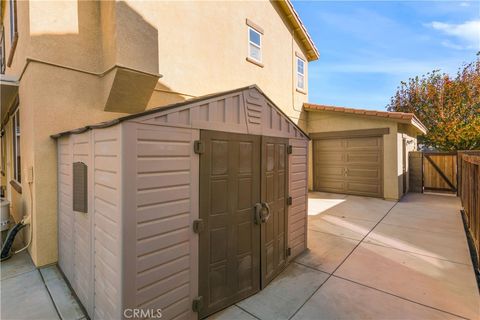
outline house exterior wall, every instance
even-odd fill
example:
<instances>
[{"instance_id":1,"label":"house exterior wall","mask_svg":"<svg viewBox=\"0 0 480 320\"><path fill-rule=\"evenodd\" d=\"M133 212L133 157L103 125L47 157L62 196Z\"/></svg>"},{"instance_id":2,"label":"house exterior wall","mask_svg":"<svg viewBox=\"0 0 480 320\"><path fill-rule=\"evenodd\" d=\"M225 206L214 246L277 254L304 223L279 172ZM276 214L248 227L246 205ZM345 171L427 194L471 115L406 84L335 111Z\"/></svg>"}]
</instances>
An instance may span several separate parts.
<instances>
[{"instance_id":1,"label":"house exterior wall","mask_svg":"<svg viewBox=\"0 0 480 320\"><path fill-rule=\"evenodd\" d=\"M384 198L394 200L399 199L399 178L399 170L402 170L398 147L397 122L364 116L339 114L338 112L316 111L310 111L307 117L308 121L307 130L310 134L320 132L341 131L380 128L389 128L389 134L383 135L383 152L384 170L383 174L384 180ZM310 142L309 190L313 190L313 176L311 144Z\"/></svg>"},{"instance_id":2,"label":"house exterior wall","mask_svg":"<svg viewBox=\"0 0 480 320\"><path fill-rule=\"evenodd\" d=\"M28 168L33 168L34 180L31 187L34 206L29 205L29 186L23 182L21 195L9 186L12 174L10 121L6 122L7 134L7 172L1 183L7 187L7 196L12 202L12 214L17 221L32 211L33 217L33 242L29 250L35 265L40 266L57 261L57 194L53 191L57 185L56 164L56 145L50 138L50 134L120 117L130 110L123 108L115 109L115 104L125 98L133 105L158 106L196 96L256 83L296 122L304 126L301 104L308 100L308 95L295 91L295 52L304 55L302 46L275 3L269 2L225 2L220 5L208 2L185 3L181 2L135 1L73 1L16 1L17 11L18 39L11 66L7 67L6 75L20 78L19 92L22 128L22 174L26 177ZM246 18L253 21L264 29L263 46L263 68L246 61L248 44ZM10 37L10 1L3 1L2 20L5 30L7 60L12 48ZM152 96L125 82L155 87ZM155 76L159 73L164 76L157 82ZM130 93L126 96L117 96L126 90Z\"/></svg>"},{"instance_id":3,"label":"house exterior wall","mask_svg":"<svg viewBox=\"0 0 480 320\"><path fill-rule=\"evenodd\" d=\"M399 199L403 194L403 186L404 182L403 177L403 164L405 160L406 172L406 181L407 183L406 190L407 193L409 189L410 170L409 165L409 152L416 151L417 149L417 136L418 132L411 126L403 124L398 124L397 142L398 156L398 165L397 163L398 172L397 173L399 178L398 181L398 185ZM406 142L404 149L403 142L404 138Z\"/></svg>"}]
</instances>

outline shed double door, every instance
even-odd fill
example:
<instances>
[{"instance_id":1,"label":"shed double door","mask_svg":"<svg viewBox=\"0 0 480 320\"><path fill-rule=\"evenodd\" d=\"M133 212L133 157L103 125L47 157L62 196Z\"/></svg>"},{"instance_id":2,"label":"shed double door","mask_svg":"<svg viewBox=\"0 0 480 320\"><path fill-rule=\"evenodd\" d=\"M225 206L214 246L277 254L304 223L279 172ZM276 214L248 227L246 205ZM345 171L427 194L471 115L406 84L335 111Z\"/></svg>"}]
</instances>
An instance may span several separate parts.
<instances>
[{"instance_id":1,"label":"shed double door","mask_svg":"<svg viewBox=\"0 0 480 320\"><path fill-rule=\"evenodd\" d=\"M200 319L220 310L257 292L271 281L286 265L286 240L287 158L288 139L284 139L210 131L201 131L201 141L204 149L200 156L200 222L203 227L199 234L199 293L202 302L198 311Z\"/></svg>"}]
</instances>

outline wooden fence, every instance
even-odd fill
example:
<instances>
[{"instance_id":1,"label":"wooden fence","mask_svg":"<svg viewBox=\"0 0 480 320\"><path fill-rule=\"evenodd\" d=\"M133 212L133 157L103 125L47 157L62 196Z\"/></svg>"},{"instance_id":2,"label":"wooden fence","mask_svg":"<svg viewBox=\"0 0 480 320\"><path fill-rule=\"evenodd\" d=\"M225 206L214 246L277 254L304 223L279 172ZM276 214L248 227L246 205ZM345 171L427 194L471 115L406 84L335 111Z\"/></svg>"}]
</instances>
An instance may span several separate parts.
<instances>
[{"instance_id":1,"label":"wooden fence","mask_svg":"<svg viewBox=\"0 0 480 320\"><path fill-rule=\"evenodd\" d=\"M470 231L477 253L477 257L480 257L480 176L480 155L473 155L459 152L458 158L459 182L459 186L458 195L460 196L464 209L468 227ZM480 269L480 261L478 267Z\"/></svg>"}]
</instances>

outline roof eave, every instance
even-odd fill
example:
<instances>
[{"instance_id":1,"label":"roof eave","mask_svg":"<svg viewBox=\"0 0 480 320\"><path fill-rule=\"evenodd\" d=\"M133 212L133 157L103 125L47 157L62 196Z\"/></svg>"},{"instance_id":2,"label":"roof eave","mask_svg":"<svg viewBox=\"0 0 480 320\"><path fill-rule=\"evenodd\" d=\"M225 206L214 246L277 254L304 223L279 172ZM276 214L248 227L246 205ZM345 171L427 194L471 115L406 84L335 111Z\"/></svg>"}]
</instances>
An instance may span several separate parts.
<instances>
[{"instance_id":1,"label":"roof eave","mask_svg":"<svg viewBox=\"0 0 480 320\"><path fill-rule=\"evenodd\" d=\"M294 32L298 35L307 52L306 57L308 61L314 61L319 59L320 54L306 28L302 22L298 14L294 8L290 0L280 0L278 2L281 8L284 12L287 18L292 24L294 28Z\"/></svg>"}]
</instances>

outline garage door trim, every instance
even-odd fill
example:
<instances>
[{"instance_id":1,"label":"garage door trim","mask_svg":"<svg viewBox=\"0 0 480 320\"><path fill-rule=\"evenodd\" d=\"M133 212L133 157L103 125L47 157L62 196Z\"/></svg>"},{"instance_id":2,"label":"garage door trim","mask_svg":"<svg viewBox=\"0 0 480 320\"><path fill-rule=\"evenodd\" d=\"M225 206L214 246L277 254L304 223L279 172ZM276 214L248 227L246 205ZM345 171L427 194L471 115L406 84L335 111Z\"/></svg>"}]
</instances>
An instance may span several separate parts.
<instances>
[{"instance_id":1,"label":"garage door trim","mask_svg":"<svg viewBox=\"0 0 480 320\"><path fill-rule=\"evenodd\" d=\"M335 131L324 132L310 133L309 137L313 140L327 139L336 138L343 138L366 137L373 137L385 135L390 133L390 129L388 128L383 128L365 129L357 130Z\"/></svg>"}]
</instances>

